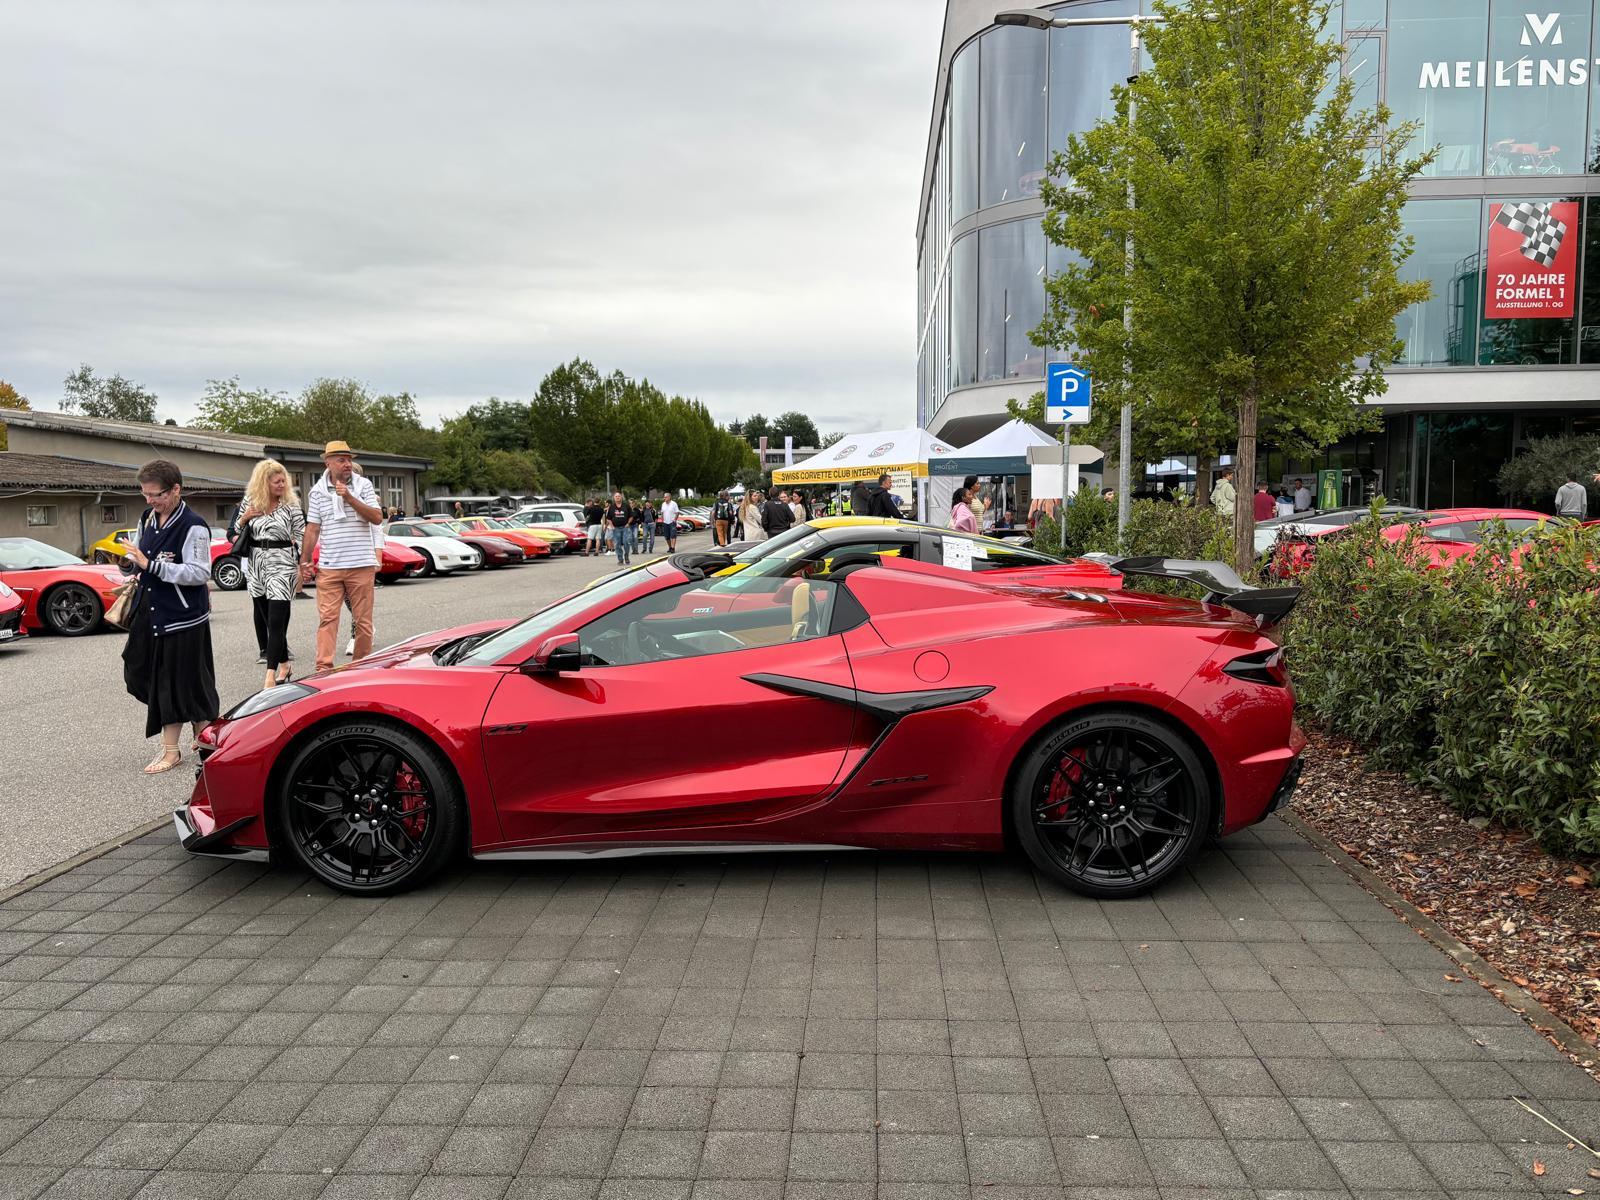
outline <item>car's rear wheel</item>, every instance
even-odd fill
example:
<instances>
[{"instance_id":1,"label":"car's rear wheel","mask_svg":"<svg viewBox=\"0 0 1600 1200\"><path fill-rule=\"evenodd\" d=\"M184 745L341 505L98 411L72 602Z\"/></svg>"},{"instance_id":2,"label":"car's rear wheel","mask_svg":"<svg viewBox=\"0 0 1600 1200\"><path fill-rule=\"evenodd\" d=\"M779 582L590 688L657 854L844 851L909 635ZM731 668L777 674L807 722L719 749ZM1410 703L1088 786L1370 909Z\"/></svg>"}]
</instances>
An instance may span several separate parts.
<instances>
[{"instance_id":1,"label":"car's rear wheel","mask_svg":"<svg viewBox=\"0 0 1600 1200\"><path fill-rule=\"evenodd\" d=\"M81 636L94 632L101 623L104 611L100 598L89 588L81 584L68 582L54 587L44 597L39 611L44 623L54 633L65 636Z\"/></svg>"},{"instance_id":2,"label":"car's rear wheel","mask_svg":"<svg viewBox=\"0 0 1600 1200\"><path fill-rule=\"evenodd\" d=\"M241 589L245 583L242 565L238 557L226 554L215 562L212 569L212 577L219 589L232 591Z\"/></svg>"},{"instance_id":3,"label":"car's rear wheel","mask_svg":"<svg viewBox=\"0 0 1600 1200\"><path fill-rule=\"evenodd\" d=\"M1213 799L1209 778L1197 754L1181 736L1159 721L1128 711L1107 711L1065 721L1034 746L1017 771L1011 801L1013 825L1021 845L1036 866L1071 889L1096 898L1127 897L1148 891L1179 869L1206 839L1212 825Z\"/></svg>"},{"instance_id":4,"label":"car's rear wheel","mask_svg":"<svg viewBox=\"0 0 1600 1200\"><path fill-rule=\"evenodd\" d=\"M328 728L300 747L283 773L277 800L277 827L290 851L306 869L330 886L359 894L384 894L416 886L435 874L448 861L460 839L463 821L459 786L436 746L416 732L389 726L356 721Z\"/></svg>"}]
</instances>

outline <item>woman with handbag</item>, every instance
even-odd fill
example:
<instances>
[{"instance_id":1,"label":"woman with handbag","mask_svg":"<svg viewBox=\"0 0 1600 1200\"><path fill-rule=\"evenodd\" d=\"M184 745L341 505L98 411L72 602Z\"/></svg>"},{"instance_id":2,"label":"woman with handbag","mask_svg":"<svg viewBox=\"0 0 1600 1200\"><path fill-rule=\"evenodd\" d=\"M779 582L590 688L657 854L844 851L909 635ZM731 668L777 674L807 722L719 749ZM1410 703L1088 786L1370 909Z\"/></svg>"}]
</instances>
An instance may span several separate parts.
<instances>
[{"instance_id":1,"label":"woman with handbag","mask_svg":"<svg viewBox=\"0 0 1600 1200\"><path fill-rule=\"evenodd\" d=\"M130 694L147 706L146 737L161 733L161 753L144 769L146 774L161 774L181 764L179 740L183 723L191 723L196 737L202 725L216 719L220 708L215 679L209 624L210 528L182 499L182 475L176 464L156 459L140 469L136 478L148 507L141 516L135 541L121 561L124 570L137 575L139 587L123 653L125 686Z\"/></svg>"},{"instance_id":2,"label":"woman with handbag","mask_svg":"<svg viewBox=\"0 0 1600 1200\"><path fill-rule=\"evenodd\" d=\"M236 542L235 551L248 562L247 583L258 630L265 630L266 671L262 690L292 679L286 635L294 596L300 577L300 552L306 519L285 468L275 460L263 459L255 465L246 488L245 505L238 520L243 548Z\"/></svg>"}]
</instances>

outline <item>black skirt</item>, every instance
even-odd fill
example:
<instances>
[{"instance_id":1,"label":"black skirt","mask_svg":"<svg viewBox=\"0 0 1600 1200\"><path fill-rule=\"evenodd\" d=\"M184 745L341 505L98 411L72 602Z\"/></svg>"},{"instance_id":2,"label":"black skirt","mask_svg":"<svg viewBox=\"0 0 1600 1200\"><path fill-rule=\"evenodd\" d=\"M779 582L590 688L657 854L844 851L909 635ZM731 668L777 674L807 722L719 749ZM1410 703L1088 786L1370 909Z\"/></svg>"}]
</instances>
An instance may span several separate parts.
<instances>
[{"instance_id":1,"label":"black skirt","mask_svg":"<svg viewBox=\"0 0 1600 1200\"><path fill-rule=\"evenodd\" d=\"M165 725L211 721L219 715L220 707L215 678L209 622L158 638L153 635L147 608L137 606L123 652L124 678L127 692L147 707L146 738L160 733Z\"/></svg>"}]
</instances>

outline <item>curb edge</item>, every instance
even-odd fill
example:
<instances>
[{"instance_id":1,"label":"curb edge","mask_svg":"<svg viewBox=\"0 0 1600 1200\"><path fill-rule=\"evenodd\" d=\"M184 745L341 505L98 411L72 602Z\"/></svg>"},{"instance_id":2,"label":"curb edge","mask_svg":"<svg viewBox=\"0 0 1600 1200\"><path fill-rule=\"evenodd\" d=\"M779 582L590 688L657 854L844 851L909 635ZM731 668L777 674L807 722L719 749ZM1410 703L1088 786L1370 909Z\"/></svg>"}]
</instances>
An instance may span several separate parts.
<instances>
[{"instance_id":1,"label":"curb edge","mask_svg":"<svg viewBox=\"0 0 1600 1200\"><path fill-rule=\"evenodd\" d=\"M124 833L85 849L63 861L26 877L17 883L0 889L0 903L7 901L98 857L171 824L171 815L153 819Z\"/></svg>"}]
</instances>

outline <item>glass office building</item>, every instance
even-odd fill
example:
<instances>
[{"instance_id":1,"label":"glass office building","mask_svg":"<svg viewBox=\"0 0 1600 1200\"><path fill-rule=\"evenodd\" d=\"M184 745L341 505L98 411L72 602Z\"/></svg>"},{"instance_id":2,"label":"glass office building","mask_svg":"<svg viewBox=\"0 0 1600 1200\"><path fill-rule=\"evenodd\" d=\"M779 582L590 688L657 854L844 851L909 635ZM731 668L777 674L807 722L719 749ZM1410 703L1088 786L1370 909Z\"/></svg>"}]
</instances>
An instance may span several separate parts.
<instances>
[{"instance_id":1,"label":"glass office building","mask_svg":"<svg viewBox=\"0 0 1600 1200\"><path fill-rule=\"evenodd\" d=\"M1404 273L1432 282L1432 296L1396 322L1404 353L1388 377L1382 430L1351 439L1312 461L1265 453L1259 466L1268 480L1319 469L1342 468L1351 500L1376 492L1423 506L1495 502L1494 472L1528 439L1563 432L1600 432L1600 58L1596 0L1343 0L1333 15L1360 103L1386 102L1398 119L1420 122L1419 146L1439 146L1437 158L1414 186L1403 220L1416 245ZM918 418L921 425L959 446L1001 423L1009 400L1038 392L1046 363L1059 355L1029 341L1043 313L1043 277L1061 269L1065 252L1044 240L1038 191L1049 159L1070 137L1112 113L1111 89L1129 74L1126 26L1037 30L993 25L997 0L948 0L918 218ZM1051 7L1062 16L1132 15L1142 0L1080 0Z\"/></svg>"}]
</instances>

